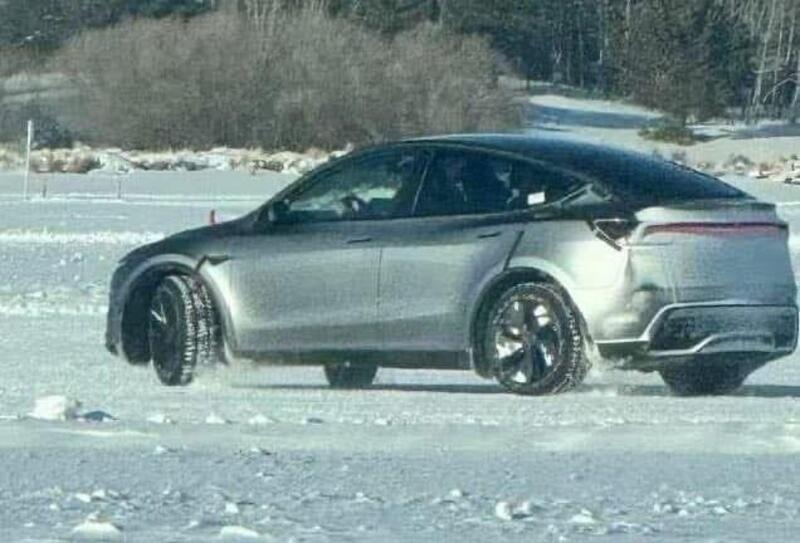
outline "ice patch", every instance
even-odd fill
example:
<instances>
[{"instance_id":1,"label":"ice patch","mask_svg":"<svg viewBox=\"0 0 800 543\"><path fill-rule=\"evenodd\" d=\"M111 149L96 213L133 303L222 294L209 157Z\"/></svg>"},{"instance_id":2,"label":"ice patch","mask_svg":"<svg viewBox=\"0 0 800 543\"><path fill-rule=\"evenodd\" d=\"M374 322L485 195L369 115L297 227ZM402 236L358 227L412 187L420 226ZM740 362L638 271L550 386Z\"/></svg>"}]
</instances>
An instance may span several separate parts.
<instances>
[{"instance_id":1,"label":"ice patch","mask_svg":"<svg viewBox=\"0 0 800 543\"><path fill-rule=\"evenodd\" d=\"M28 415L32 418L51 421L64 421L77 419L79 415L78 411L81 407L81 402L75 399L59 395L53 395L40 398L35 401L35 405L33 411Z\"/></svg>"}]
</instances>

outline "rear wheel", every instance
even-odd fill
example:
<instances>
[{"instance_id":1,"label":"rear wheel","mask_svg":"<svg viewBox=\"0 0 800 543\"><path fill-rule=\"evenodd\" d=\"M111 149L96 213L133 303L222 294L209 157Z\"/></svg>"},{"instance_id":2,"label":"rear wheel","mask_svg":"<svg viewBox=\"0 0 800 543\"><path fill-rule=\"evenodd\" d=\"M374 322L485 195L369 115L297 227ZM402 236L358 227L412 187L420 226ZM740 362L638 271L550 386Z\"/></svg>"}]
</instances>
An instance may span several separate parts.
<instances>
[{"instance_id":1,"label":"rear wheel","mask_svg":"<svg viewBox=\"0 0 800 543\"><path fill-rule=\"evenodd\" d=\"M508 288L493 302L478 326L479 338L478 346L484 361L499 383L511 392L530 395L542 395L563 392L575 387L583 381L590 367L590 363L584 352L584 340L578 315L559 288L548 283L523 283Z\"/></svg>"},{"instance_id":2,"label":"rear wheel","mask_svg":"<svg viewBox=\"0 0 800 543\"><path fill-rule=\"evenodd\" d=\"M662 378L673 393L680 396L721 395L732 393L741 387L746 379L753 370L754 366L735 359L706 356L693 359L684 364L664 368L660 370Z\"/></svg>"},{"instance_id":3,"label":"rear wheel","mask_svg":"<svg viewBox=\"0 0 800 543\"><path fill-rule=\"evenodd\" d=\"M357 388L363 388L372 384L378 371L377 365L371 364L363 364L355 365L349 362L344 362L340 363L330 363L325 365L324 369L327 380L331 387L340 389Z\"/></svg>"},{"instance_id":4,"label":"rear wheel","mask_svg":"<svg viewBox=\"0 0 800 543\"><path fill-rule=\"evenodd\" d=\"M157 287L151 299L148 315L148 335L153 364L160 382L168 386L183 386L191 383L197 367L211 365L222 359L221 354L221 343L215 309L205 286L198 280L191 277L176 275L171 275L164 278Z\"/></svg>"}]
</instances>

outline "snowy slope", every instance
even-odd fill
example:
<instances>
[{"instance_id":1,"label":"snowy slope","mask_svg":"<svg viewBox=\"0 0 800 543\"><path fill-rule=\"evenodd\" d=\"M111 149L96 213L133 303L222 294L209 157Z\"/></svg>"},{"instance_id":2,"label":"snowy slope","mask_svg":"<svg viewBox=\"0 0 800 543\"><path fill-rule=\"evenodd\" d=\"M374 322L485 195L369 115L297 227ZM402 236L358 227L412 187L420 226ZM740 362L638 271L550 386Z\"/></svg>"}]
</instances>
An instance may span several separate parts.
<instances>
[{"instance_id":1,"label":"snowy slope","mask_svg":"<svg viewBox=\"0 0 800 543\"><path fill-rule=\"evenodd\" d=\"M683 399L670 397L658 377L599 369L576 393L550 398L516 398L465 372L381 371L377 386L367 391L329 391L319 369L237 367L204 375L190 389L161 388L150 371L131 368L104 352L102 341L108 279L116 260L135 245L204 222L211 206L229 218L248 211L288 181L289 177L205 174L135 174L125 179L125 199L116 199L116 178L99 176L51 179L50 200L26 203L19 201L20 176L0 176L0 440L0 541L58 541L103 538L122 541L537 541L795 541L799 527L800 358L796 356L759 371L736 397ZM758 185L765 198L799 202L800 194L795 188ZM54 394L81 401L81 406L52 400L35 407L35 400ZM793 221L791 204L781 209Z\"/></svg>"},{"instance_id":2,"label":"snowy slope","mask_svg":"<svg viewBox=\"0 0 800 543\"><path fill-rule=\"evenodd\" d=\"M791 157L800 155L800 127L773 121L763 121L751 126L740 122L715 121L691 126L693 132L711 139L688 147L670 143L656 142L642 138L639 134L641 128L662 117L663 113L623 102L570 98L553 94L542 94L529 97L525 102L525 114L528 131L572 137L603 144L611 144L646 153L656 152L668 158L679 153L693 165L706 164L720 169L733 156L745 156L755 164L782 162Z\"/></svg>"}]
</instances>

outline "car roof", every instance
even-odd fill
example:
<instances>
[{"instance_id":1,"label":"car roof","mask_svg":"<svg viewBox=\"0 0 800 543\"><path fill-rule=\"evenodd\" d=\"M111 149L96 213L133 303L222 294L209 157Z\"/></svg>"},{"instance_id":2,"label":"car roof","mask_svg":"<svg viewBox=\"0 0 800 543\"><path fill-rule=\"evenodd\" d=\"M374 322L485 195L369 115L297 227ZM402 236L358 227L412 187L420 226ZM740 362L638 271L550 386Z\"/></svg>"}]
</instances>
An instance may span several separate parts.
<instances>
[{"instance_id":1,"label":"car roof","mask_svg":"<svg viewBox=\"0 0 800 543\"><path fill-rule=\"evenodd\" d=\"M743 197L744 193L712 177L657 157L572 138L554 135L516 134L458 134L406 140L406 143L455 145L481 150L505 152L547 163L560 168L586 175L603 183L614 191L627 194L629 198L667 201L673 198L685 199Z\"/></svg>"},{"instance_id":2,"label":"car roof","mask_svg":"<svg viewBox=\"0 0 800 543\"><path fill-rule=\"evenodd\" d=\"M569 162L570 157L578 158L587 154L597 155L597 154L620 158L624 157L644 159L648 156L616 148L565 137L528 134L504 134L485 133L481 134L456 134L417 138L404 141L408 143L448 144L513 153L554 162Z\"/></svg>"}]
</instances>

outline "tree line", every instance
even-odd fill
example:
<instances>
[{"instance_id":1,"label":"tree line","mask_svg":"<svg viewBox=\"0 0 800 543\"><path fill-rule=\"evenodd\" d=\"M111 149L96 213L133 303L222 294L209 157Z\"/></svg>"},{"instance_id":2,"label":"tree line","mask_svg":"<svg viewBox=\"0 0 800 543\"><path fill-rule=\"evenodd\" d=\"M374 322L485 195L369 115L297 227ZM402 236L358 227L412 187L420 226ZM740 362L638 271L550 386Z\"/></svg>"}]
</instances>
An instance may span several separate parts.
<instances>
[{"instance_id":1,"label":"tree line","mask_svg":"<svg viewBox=\"0 0 800 543\"><path fill-rule=\"evenodd\" d=\"M800 112L800 0L370 0L331 0L329 9L391 33L429 19L457 32L487 35L515 72L526 79L564 84L609 96L630 98L638 102L667 111L681 121L725 115L743 116L748 119L766 116L796 120Z\"/></svg>"},{"instance_id":2,"label":"tree line","mask_svg":"<svg viewBox=\"0 0 800 543\"><path fill-rule=\"evenodd\" d=\"M46 63L88 31L101 32L110 42L115 28L130 32L130 22L165 18L185 23L193 19L216 16L246 21L249 28L258 28L257 37L276 32L276 26L291 21L294 14L310 10L341 23L343 28L380 37L370 43L379 48L419 28L437 29L446 35L485 40L494 59L480 77L494 78L503 73L531 81L542 81L577 88L596 95L624 98L669 112L679 122L729 116L751 120L767 116L795 121L800 115L800 0L35 0L0 0L0 74ZM372 51L352 50L351 56L375 57ZM254 35L249 30L241 39Z\"/></svg>"}]
</instances>

